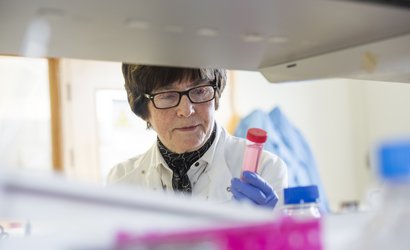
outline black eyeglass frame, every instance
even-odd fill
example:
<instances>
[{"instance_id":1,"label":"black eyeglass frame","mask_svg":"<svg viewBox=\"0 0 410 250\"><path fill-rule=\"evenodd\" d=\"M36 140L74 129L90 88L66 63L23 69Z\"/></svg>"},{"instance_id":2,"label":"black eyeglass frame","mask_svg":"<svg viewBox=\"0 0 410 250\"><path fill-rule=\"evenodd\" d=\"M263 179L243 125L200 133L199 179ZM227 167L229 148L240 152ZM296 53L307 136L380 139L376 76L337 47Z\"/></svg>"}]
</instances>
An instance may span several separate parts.
<instances>
[{"instance_id":1,"label":"black eyeglass frame","mask_svg":"<svg viewBox=\"0 0 410 250\"><path fill-rule=\"evenodd\" d=\"M199 104L208 102L214 99L215 99L216 89L217 91L217 86L214 84L208 84L210 85L206 85L196 86L191 88L184 91L165 91L153 94L149 94L145 93L144 96L150 100L151 100L155 108L160 109L168 109L176 107L179 105L181 100L184 95L188 97L189 101L194 104ZM174 105L170 107L162 108L157 107L154 101L155 96L160 94L164 94L165 93L178 93L179 97L178 102ZM212 98L206 101L197 102L193 101L189 95L189 93L191 90L203 87L207 87L210 86L214 89Z\"/></svg>"}]
</instances>

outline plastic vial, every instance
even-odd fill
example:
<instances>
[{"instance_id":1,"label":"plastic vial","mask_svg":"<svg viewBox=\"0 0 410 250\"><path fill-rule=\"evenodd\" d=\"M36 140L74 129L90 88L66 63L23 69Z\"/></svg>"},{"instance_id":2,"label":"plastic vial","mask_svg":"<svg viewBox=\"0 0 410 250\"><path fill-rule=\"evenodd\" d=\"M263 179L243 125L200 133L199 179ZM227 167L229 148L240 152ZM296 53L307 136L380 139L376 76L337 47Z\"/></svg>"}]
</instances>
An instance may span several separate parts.
<instances>
[{"instance_id":1,"label":"plastic vial","mask_svg":"<svg viewBox=\"0 0 410 250\"><path fill-rule=\"evenodd\" d=\"M369 228L360 237L360 245L355 249L369 249L380 250L385 249L406 250L410 249L409 231L410 227L410 140L406 141L392 141L383 143L376 152L378 176L383 184L381 198L381 203L374 210L371 218L366 228Z\"/></svg>"},{"instance_id":2,"label":"plastic vial","mask_svg":"<svg viewBox=\"0 0 410 250\"><path fill-rule=\"evenodd\" d=\"M259 163L262 150L263 150L263 146L267 139L267 133L265 130L257 128L250 128L249 130L248 128L246 139L247 137L247 145L246 145L244 154L243 161L242 171L247 171L256 172L258 168Z\"/></svg>"},{"instance_id":3,"label":"plastic vial","mask_svg":"<svg viewBox=\"0 0 410 250\"><path fill-rule=\"evenodd\" d=\"M311 185L309 186L304 186L285 188L284 191L284 212L286 216L294 217L298 219L302 219L317 218L321 217L319 207L319 196L318 187L315 185Z\"/></svg>"}]
</instances>

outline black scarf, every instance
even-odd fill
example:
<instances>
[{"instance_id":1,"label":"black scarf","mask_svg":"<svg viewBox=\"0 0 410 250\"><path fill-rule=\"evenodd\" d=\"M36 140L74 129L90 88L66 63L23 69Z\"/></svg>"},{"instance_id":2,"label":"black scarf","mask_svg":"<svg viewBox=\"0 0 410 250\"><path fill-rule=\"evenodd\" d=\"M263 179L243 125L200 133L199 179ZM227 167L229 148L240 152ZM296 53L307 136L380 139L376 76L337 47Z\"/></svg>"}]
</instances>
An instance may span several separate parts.
<instances>
[{"instance_id":1,"label":"black scarf","mask_svg":"<svg viewBox=\"0 0 410 250\"><path fill-rule=\"evenodd\" d=\"M192 186L188 177L187 173L193 163L200 159L211 146L216 136L216 124L214 124L214 127L210 137L204 145L199 149L195 151L180 154L174 153L164 146L161 141L157 137L157 142L159 150L165 161L173 172L172 183L174 190L190 193L192 192Z\"/></svg>"}]
</instances>

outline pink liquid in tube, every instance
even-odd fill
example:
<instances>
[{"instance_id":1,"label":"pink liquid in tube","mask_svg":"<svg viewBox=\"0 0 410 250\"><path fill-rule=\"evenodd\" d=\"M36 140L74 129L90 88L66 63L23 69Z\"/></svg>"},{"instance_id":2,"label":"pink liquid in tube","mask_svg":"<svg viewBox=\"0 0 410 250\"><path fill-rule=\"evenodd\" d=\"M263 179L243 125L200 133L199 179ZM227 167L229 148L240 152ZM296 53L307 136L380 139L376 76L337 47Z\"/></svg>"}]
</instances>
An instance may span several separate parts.
<instances>
[{"instance_id":1,"label":"pink liquid in tube","mask_svg":"<svg viewBox=\"0 0 410 250\"><path fill-rule=\"evenodd\" d=\"M263 145L257 144L253 144L251 145L247 145L247 147L244 154L243 165L243 171L248 170L246 171L256 172L259 164L259 161Z\"/></svg>"},{"instance_id":2,"label":"pink liquid in tube","mask_svg":"<svg viewBox=\"0 0 410 250\"><path fill-rule=\"evenodd\" d=\"M258 167L261 155L263 149L263 145L266 141L267 139L267 132L262 129L256 128L250 128L247 132L247 144L245 148L244 156L243 160L242 171L246 171L257 172Z\"/></svg>"}]
</instances>

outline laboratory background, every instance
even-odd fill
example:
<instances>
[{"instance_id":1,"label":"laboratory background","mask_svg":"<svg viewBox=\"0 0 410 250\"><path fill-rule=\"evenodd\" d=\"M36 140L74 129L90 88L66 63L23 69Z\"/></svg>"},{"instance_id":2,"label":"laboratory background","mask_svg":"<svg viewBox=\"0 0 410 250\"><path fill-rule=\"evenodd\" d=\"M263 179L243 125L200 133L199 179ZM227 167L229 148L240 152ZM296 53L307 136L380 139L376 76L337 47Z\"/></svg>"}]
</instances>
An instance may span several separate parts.
<instances>
[{"instance_id":1,"label":"laboratory background","mask_svg":"<svg viewBox=\"0 0 410 250\"><path fill-rule=\"evenodd\" d=\"M225 14L226 21L232 18L238 23L225 23L215 29L198 25L194 39L186 37L190 29L177 22L164 27L169 44L175 51L168 51L165 41L152 43L150 28L169 19L173 10L172 4L159 1L147 5L147 11L159 10L157 23L146 23L149 18L138 12L143 18L123 18L127 35L148 36L146 40L136 42L135 49L143 52L130 52L132 42L100 43L105 37L95 23L113 30L119 27L102 20L100 12L91 17L84 14L78 6L84 4L84 10L90 10L92 1L72 4L60 0L58 5L45 1L34 1L28 7L37 15L27 14L27 22L18 26L24 29L9 29L9 39L4 32L13 12L26 13L21 7L22 1L0 1L0 29L3 33L0 43L0 168L2 187L0 194L0 244L15 235L22 240L38 222L20 215L26 211L23 207L36 204L36 197L44 194L55 197L74 197L84 191L90 201L101 200L91 211L97 211L105 204L124 204L119 201L101 198L109 170L119 162L145 152L156 141L156 134L146 129L146 123L132 113L128 103L121 68L121 61L140 63L186 66L192 57L192 65L223 66L227 69L228 79L215 119L231 134L244 137L248 125L263 127L268 121L281 125L266 131L278 137L270 150L284 159L289 169L289 186L317 185L320 192L320 201L327 211L323 217L351 214L359 217L334 217L320 230L326 230L325 242L321 248L299 248L304 249L343 249L343 240L357 238L365 231L365 216L382 202L385 186L378 173L378 147L387 141L410 141L410 13L407 1L398 1L398 6L361 1L311 1L312 5L302 3L310 14L305 18L312 18L316 12L313 7L328 8L333 2L353 11L351 21L340 17L349 14L335 12L336 18L343 19L346 37L358 38L358 44L346 42L346 47L336 42L343 40L342 32L328 30L316 20L322 31L311 30L310 40L293 39L292 34L268 35L269 25L261 26L259 31L247 33L239 45L227 46L234 33L227 32L229 38L217 38L226 28L247 30L267 20L253 20L249 26L232 15L242 7L255 17L258 10L241 0L237 10L230 1L222 1L215 15L217 20ZM373 13L398 18L384 23L378 28L371 25ZM97 37L69 38L79 26L89 31L95 29ZM288 11L296 6L280 1L263 1L262 6L279 6ZM181 53L178 38L202 45L194 48L185 47L190 53ZM56 238L54 246L69 246L75 236ZM98 234L87 241L83 235L77 249L86 249L95 242ZM111 18L133 4L121 0L116 13L103 12ZM64 18L77 23L65 31L53 31L55 27L62 27ZM353 29L357 34L347 31L356 24L361 13L369 14L368 19ZM41 232L57 226L39 222ZM11 198L18 193L22 190L29 190L21 200ZM354 231L349 221L364 221ZM185 219L187 226L196 223L196 227L206 223ZM215 7L217 0L200 6L205 9ZM25 186L26 181L37 177L51 182L34 181ZM305 32L291 23L288 27L301 34ZM47 201L31 214L43 218L40 209ZM209 19L199 15L197 20L207 20L209 27L215 27ZM166 222L175 219L164 215L164 228L170 227ZM78 230L77 225L66 224L67 230ZM110 8L109 1L101 1L101 8ZM293 73L287 71L296 65L302 69ZM36 242L40 246L48 247L46 239ZM64 200L68 205L80 211L81 207ZM175 1L175 8L184 6L183 1ZM62 213L57 206L54 212L58 219ZM26 176L21 179L10 172L22 173ZM5 249L13 249L16 245L5 243ZM337 45L334 50L329 49L332 41ZM127 221L131 214L126 214L121 222ZM184 14L177 21L192 17ZM319 13L321 17L329 18L330 14ZM93 44L74 50L87 42ZM335 227L347 229L341 234ZM286 55L274 51L291 51ZM57 180L68 183L60 187ZM151 48L138 48L151 43ZM315 44L314 36L322 37ZM366 35L361 29L371 29ZM320 41L324 40L322 54ZM196 48L198 54L191 53ZM174 55L180 51L181 57Z\"/></svg>"},{"instance_id":2,"label":"laboratory background","mask_svg":"<svg viewBox=\"0 0 410 250\"><path fill-rule=\"evenodd\" d=\"M117 163L146 151L156 138L155 133L146 130L146 124L132 113L127 102L120 62L111 62L69 59L64 58L58 60L61 85L59 89L61 126L61 164L58 169L53 168L52 151L51 109L49 76L50 66L56 62L43 58L29 58L4 56L0 57L2 81L1 104L2 139L1 145L1 165L37 173L56 173L64 175L68 178L103 186L109 170ZM217 120L234 134L241 120L255 112L262 111L267 113L278 107L291 123L295 127L300 131L311 149L315 164L328 199L331 211L338 212L350 204L355 209L365 206L373 191L377 192L372 154L376 144L384 139L410 135L410 85L402 83L343 79L331 79L275 84L270 83L258 72L231 70L228 75L227 88L222 96L220 108L217 112Z\"/></svg>"}]
</instances>

